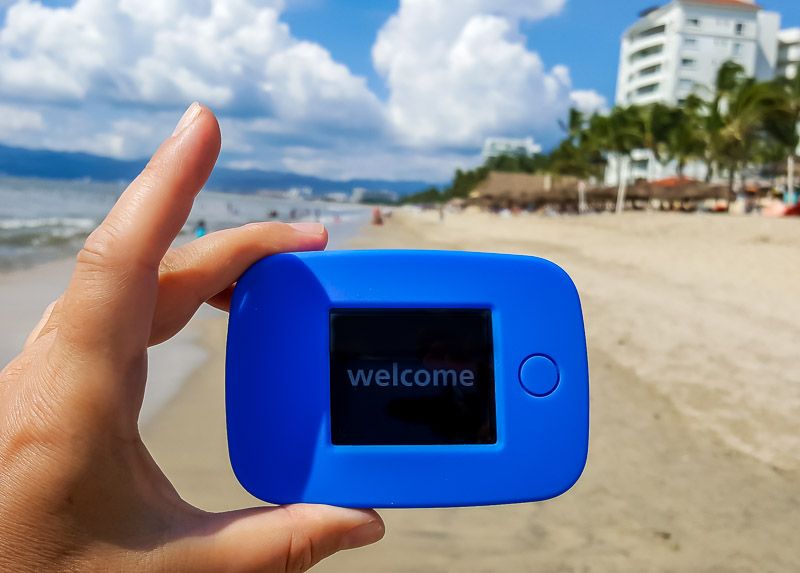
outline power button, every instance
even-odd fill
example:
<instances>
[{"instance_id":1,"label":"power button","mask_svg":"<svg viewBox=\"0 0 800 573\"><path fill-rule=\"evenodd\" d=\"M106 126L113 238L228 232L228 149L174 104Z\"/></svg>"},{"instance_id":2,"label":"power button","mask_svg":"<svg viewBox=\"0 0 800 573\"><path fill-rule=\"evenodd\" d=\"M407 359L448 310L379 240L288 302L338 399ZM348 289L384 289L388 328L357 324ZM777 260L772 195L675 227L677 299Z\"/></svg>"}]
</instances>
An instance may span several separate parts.
<instances>
[{"instance_id":1,"label":"power button","mask_svg":"<svg viewBox=\"0 0 800 573\"><path fill-rule=\"evenodd\" d=\"M519 372L519 376L522 387L529 393L537 397L541 397L546 396L553 392L557 386L560 378L558 368L554 361L548 357L543 355L532 355L523 361Z\"/></svg>"}]
</instances>

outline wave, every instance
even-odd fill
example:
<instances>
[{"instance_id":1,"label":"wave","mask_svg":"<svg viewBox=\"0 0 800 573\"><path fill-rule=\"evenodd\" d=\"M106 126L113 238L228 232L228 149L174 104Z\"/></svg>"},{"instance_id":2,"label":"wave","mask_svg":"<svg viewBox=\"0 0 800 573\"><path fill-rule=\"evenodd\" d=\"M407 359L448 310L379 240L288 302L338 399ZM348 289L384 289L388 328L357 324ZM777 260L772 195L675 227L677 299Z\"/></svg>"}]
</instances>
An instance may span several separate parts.
<instances>
[{"instance_id":1,"label":"wave","mask_svg":"<svg viewBox=\"0 0 800 573\"><path fill-rule=\"evenodd\" d=\"M90 231L97 225L98 221L90 218L66 217L44 217L40 218L16 219L0 219L0 230L5 230L10 231L26 229L55 228L72 228Z\"/></svg>"}]
</instances>

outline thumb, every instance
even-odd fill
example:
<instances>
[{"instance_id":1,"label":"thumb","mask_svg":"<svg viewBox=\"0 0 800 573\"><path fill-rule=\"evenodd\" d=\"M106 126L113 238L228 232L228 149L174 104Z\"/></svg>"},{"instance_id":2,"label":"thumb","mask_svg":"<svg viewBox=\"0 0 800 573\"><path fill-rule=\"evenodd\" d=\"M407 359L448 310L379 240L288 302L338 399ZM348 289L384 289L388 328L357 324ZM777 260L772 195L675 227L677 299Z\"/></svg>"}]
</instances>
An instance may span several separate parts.
<instances>
[{"instance_id":1,"label":"thumb","mask_svg":"<svg viewBox=\"0 0 800 573\"><path fill-rule=\"evenodd\" d=\"M320 505L297 504L268 508L256 508L204 516L198 531L193 531L180 542L168 559L179 570L249 572L303 572L323 559L341 550L357 548L379 541L384 535L384 523L374 510L359 510Z\"/></svg>"}]
</instances>

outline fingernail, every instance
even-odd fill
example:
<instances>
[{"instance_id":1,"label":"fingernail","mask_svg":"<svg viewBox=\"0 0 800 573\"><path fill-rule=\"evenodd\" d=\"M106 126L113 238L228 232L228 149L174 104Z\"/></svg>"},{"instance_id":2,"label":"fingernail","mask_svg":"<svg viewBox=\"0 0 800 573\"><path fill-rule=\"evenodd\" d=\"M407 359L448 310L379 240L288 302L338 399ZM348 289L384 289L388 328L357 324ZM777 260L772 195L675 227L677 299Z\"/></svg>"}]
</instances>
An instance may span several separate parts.
<instances>
[{"instance_id":1,"label":"fingernail","mask_svg":"<svg viewBox=\"0 0 800 573\"><path fill-rule=\"evenodd\" d=\"M201 111L201 107L198 102L193 102L184 113L176 126L172 134L172 138L178 135L193 123Z\"/></svg>"},{"instance_id":2,"label":"fingernail","mask_svg":"<svg viewBox=\"0 0 800 573\"><path fill-rule=\"evenodd\" d=\"M324 225L322 223L312 222L299 222L297 223L290 223L290 226L294 229L302 233L319 235L323 233L325 229Z\"/></svg>"},{"instance_id":3,"label":"fingernail","mask_svg":"<svg viewBox=\"0 0 800 573\"><path fill-rule=\"evenodd\" d=\"M356 527L344 535L341 546L342 549L353 549L374 543L380 540L384 536L385 530L383 523L379 520L374 520Z\"/></svg>"}]
</instances>

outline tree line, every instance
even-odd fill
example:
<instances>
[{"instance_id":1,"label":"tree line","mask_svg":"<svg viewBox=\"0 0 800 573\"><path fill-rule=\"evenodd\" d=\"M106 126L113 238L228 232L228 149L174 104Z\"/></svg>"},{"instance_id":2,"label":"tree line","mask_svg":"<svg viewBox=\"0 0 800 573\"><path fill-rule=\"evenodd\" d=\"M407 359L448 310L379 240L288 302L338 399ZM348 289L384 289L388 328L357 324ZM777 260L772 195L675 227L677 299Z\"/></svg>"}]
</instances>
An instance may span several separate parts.
<instances>
[{"instance_id":1,"label":"tree line","mask_svg":"<svg viewBox=\"0 0 800 573\"><path fill-rule=\"evenodd\" d=\"M551 152L530 157L504 156L490 158L478 168L465 171L457 170L450 185L441 190L433 187L405 198L404 202L431 203L466 197L492 170L529 173L544 172L577 177L581 179L602 178L611 157L616 158L618 187L617 210L623 209L632 152L641 149L649 150L655 160L664 165L674 162L678 176L682 177L687 165L693 162L703 162L707 169L707 179L726 177L732 193L737 178L748 168L762 173L766 167L786 162L790 189L794 188L794 160L799 141L798 128L800 121L800 73L792 79L782 78L762 82L746 76L744 67L730 60L720 67L712 94L692 93L677 106L660 103L645 105L617 106L605 113L586 114L571 108L567 121L561 124L566 136Z\"/></svg>"}]
</instances>

